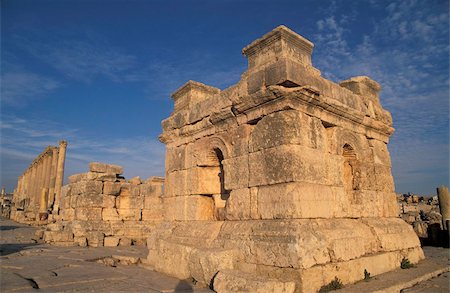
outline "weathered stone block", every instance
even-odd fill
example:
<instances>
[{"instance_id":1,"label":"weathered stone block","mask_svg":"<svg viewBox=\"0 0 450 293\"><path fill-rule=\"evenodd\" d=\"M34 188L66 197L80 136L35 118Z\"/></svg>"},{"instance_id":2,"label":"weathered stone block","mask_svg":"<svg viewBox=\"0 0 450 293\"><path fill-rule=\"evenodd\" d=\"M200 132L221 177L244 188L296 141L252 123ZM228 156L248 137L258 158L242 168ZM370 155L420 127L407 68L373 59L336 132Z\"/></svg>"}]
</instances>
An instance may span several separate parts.
<instances>
[{"instance_id":1,"label":"weathered stone block","mask_svg":"<svg viewBox=\"0 0 450 293\"><path fill-rule=\"evenodd\" d=\"M103 246L104 242L104 234L101 232L91 231L93 232L88 232L86 233L87 245L93 247L99 247Z\"/></svg>"},{"instance_id":2,"label":"weathered stone block","mask_svg":"<svg viewBox=\"0 0 450 293\"><path fill-rule=\"evenodd\" d=\"M149 246L150 251L148 255L148 261L157 271L168 274L177 278L182 279L186 279L190 277L189 262L189 257L193 248L189 246L170 242L160 239L159 238L150 248ZM155 253L151 252L155 251Z\"/></svg>"},{"instance_id":3,"label":"weathered stone block","mask_svg":"<svg viewBox=\"0 0 450 293\"><path fill-rule=\"evenodd\" d=\"M87 221L98 221L102 219L102 208L100 207L91 208L87 208L83 207L85 208L79 208L75 209L75 218L76 220Z\"/></svg>"},{"instance_id":4,"label":"weathered stone block","mask_svg":"<svg viewBox=\"0 0 450 293\"><path fill-rule=\"evenodd\" d=\"M221 270L214 279L213 289L217 292L222 292L226 293L231 292L253 292L262 293L269 292L292 293L295 291L295 283L293 282L283 281L260 276L239 271L225 270Z\"/></svg>"},{"instance_id":5,"label":"weathered stone block","mask_svg":"<svg viewBox=\"0 0 450 293\"><path fill-rule=\"evenodd\" d=\"M143 209L147 209L149 210L157 208L162 205L162 199L157 197L144 197L143 204Z\"/></svg>"},{"instance_id":6,"label":"weathered stone block","mask_svg":"<svg viewBox=\"0 0 450 293\"><path fill-rule=\"evenodd\" d=\"M129 184L131 183L122 183L119 195L123 197L130 196L139 196L140 194L140 186Z\"/></svg>"},{"instance_id":7,"label":"weathered stone block","mask_svg":"<svg viewBox=\"0 0 450 293\"><path fill-rule=\"evenodd\" d=\"M164 192L163 191L163 184L148 183L144 183L139 186L140 190L139 192L141 196L148 197L159 197L163 196Z\"/></svg>"},{"instance_id":8,"label":"weathered stone block","mask_svg":"<svg viewBox=\"0 0 450 293\"><path fill-rule=\"evenodd\" d=\"M116 205L118 209L142 209L143 207L144 198L139 196L118 196L116 199Z\"/></svg>"},{"instance_id":9,"label":"weathered stone block","mask_svg":"<svg viewBox=\"0 0 450 293\"><path fill-rule=\"evenodd\" d=\"M214 217L214 201L212 197L195 195L190 196L180 196L176 197L164 198L163 201L164 205L172 208L170 208L165 210L165 219L172 221L195 220L212 220Z\"/></svg>"},{"instance_id":10,"label":"weathered stone block","mask_svg":"<svg viewBox=\"0 0 450 293\"><path fill-rule=\"evenodd\" d=\"M166 149L165 166L166 164L166 172L170 172L175 171L186 169L186 159L185 155L186 151L186 147L187 146L183 145L182 146L169 148Z\"/></svg>"},{"instance_id":11,"label":"weathered stone block","mask_svg":"<svg viewBox=\"0 0 450 293\"><path fill-rule=\"evenodd\" d=\"M132 242L130 238L125 237L121 237L119 242L119 246L131 246L131 244Z\"/></svg>"},{"instance_id":12,"label":"weathered stone block","mask_svg":"<svg viewBox=\"0 0 450 293\"><path fill-rule=\"evenodd\" d=\"M88 207L98 208L102 207L103 203L103 195L101 194L82 193L77 196L76 207L79 208L90 208Z\"/></svg>"},{"instance_id":13,"label":"weathered stone block","mask_svg":"<svg viewBox=\"0 0 450 293\"><path fill-rule=\"evenodd\" d=\"M118 174L118 175L123 173L123 169L122 167L117 165L107 164L95 162L91 162L89 165L89 169L91 172L104 173L111 173Z\"/></svg>"},{"instance_id":14,"label":"weathered stone block","mask_svg":"<svg viewBox=\"0 0 450 293\"><path fill-rule=\"evenodd\" d=\"M389 151L387 147L387 144L381 141L374 139L369 139L368 142L373 154L374 162L376 164L378 164L390 167L391 163Z\"/></svg>"},{"instance_id":15,"label":"weathered stone block","mask_svg":"<svg viewBox=\"0 0 450 293\"><path fill-rule=\"evenodd\" d=\"M245 189L232 190L228 199L226 203L226 220L236 220L251 219L251 203L250 188L243 188Z\"/></svg>"},{"instance_id":16,"label":"weathered stone block","mask_svg":"<svg viewBox=\"0 0 450 293\"><path fill-rule=\"evenodd\" d=\"M156 207L156 206L151 209L143 209L142 212L142 221L159 221L164 220L164 209L162 205L160 205Z\"/></svg>"},{"instance_id":17,"label":"weathered stone block","mask_svg":"<svg viewBox=\"0 0 450 293\"><path fill-rule=\"evenodd\" d=\"M188 177L188 172L187 170L183 170L181 171L177 171L166 173L166 183L164 196L169 197L181 195L186 195L188 194L187 185L188 187L187 175Z\"/></svg>"},{"instance_id":18,"label":"weathered stone block","mask_svg":"<svg viewBox=\"0 0 450 293\"><path fill-rule=\"evenodd\" d=\"M60 213L61 213L61 216L62 220L67 221L71 221L75 219L75 209L69 208L64 208L66 209L62 209Z\"/></svg>"},{"instance_id":19,"label":"weathered stone block","mask_svg":"<svg viewBox=\"0 0 450 293\"><path fill-rule=\"evenodd\" d=\"M326 155L321 151L298 145L286 145L280 146L250 154L249 159L249 186L256 186L297 181L321 184L327 184L333 176L337 176L328 172Z\"/></svg>"},{"instance_id":20,"label":"weathered stone block","mask_svg":"<svg viewBox=\"0 0 450 293\"><path fill-rule=\"evenodd\" d=\"M104 182L103 191L104 194L109 195L119 195L122 184L123 183L117 182Z\"/></svg>"},{"instance_id":21,"label":"weathered stone block","mask_svg":"<svg viewBox=\"0 0 450 293\"><path fill-rule=\"evenodd\" d=\"M117 178L115 173L111 173L107 172L109 173L98 173L98 175L96 179L97 181L110 182L115 182Z\"/></svg>"},{"instance_id":22,"label":"weathered stone block","mask_svg":"<svg viewBox=\"0 0 450 293\"><path fill-rule=\"evenodd\" d=\"M246 156L236 157L232 158L223 160L223 170L224 186L226 190L232 190L244 188L248 188L249 178L249 155L244 155ZM212 178L220 182L220 178Z\"/></svg>"},{"instance_id":23,"label":"weathered stone block","mask_svg":"<svg viewBox=\"0 0 450 293\"><path fill-rule=\"evenodd\" d=\"M88 245L86 237L82 236L76 236L78 237L74 237L74 243L78 245L78 246L85 247Z\"/></svg>"},{"instance_id":24,"label":"weathered stone block","mask_svg":"<svg viewBox=\"0 0 450 293\"><path fill-rule=\"evenodd\" d=\"M134 177L128 180L128 183L135 185L140 185L142 182L139 176L135 176L137 177Z\"/></svg>"},{"instance_id":25,"label":"weathered stone block","mask_svg":"<svg viewBox=\"0 0 450 293\"><path fill-rule=\"evenodd\" d=\"M221 186L219 174L221 169L217 166L218 167L195 167L188 170L187 169L188 181L187 189L189 194L202 194L209 195L221 193Z\"/></svg>"},{"instance_id":26,"label":"weathered stone block","mask_svg":"<svg viewBox=\"0 0 450 293\"><path fill-rule=\"evenodd\" d=\"M298 218L331 218L334 214L334 207L335 202L333 190L328 186L306 183L299 183L294 183L278 184L259 187L257 198L257 209L260 219L275 219Z\"/></svg>"},{"instance_id":27,"label":"weathered stone block","mask_svg":"<svg viewBox=\"0 0 450 293\"><path fill-rule=\"evenodd\" d=\"M109 237L105 237L104 240L104 246L107 247L114 247L119 245L119 242L120 238L118 237L111 236Z\"/></svg>"},{"instance_id":28,"label":"weathered stone block","mask_svg":"<svg viewBox=\"0 0 450 293\"><path fill-rule=\"evenodd\" d=\"M100 207L107 208L115 208L116 206L116 196L112 195L102 195L102 206Z\"/></svg>"},{"instance_id":29,"label":"weathered stone block","mask_svg":"<svg viewBox=\"0 0 450 293\"><path fill-rule=\"evenodd\" d=\"M117 221L121 219L119 216L117 209L113 208L103 208L102 211L102 220L107 221Z\"/></svg>"},{"instance_id":30,"label":"weathered stone block","mask_svg":"<svg viewBox=\"0 0 450 293\"><path fill-rule=\"evenodd\" d=\"M68 177L69 183L70 184L85 180L86 180L86 176L87 177L85 173L80 173L82 174L75 174Z\"/></svg>"},{"instance_id":31,"label":"weathered stone block","mask_svg":"<svg viewBox=\"0 0 450 293\"><path fill-rule=\"evenodd\" d=\"M233 250L215 249L196 249L191 252L189 259L189 268L191 276L201 284L205 286L209 286L209 285L218 272L221 271L234 268L234 262L236 259L236 254Z\"/></svg>"},{"instance_id":32,"label":"weathered stone block","mask_svg":"<svg viewBox=\"0 0 450 293\"><path fill-rule=\"evenodd\" d=\"M45 231L44 234L44 241L48 243L49 242L73 242L74 237L73 233L69 230L65 230L61 231Z\"/></svg>"},{"instance_id":33,"label":"weathered stone block","mask_svg":"<svg viewBox=\"0 0 450 293\"><path fill-rule=\"evenodd\" d=\"M324 149L325 145L325 130L319 119L311 117L298 111L292 110L287 110L285 111L277 112L264 117L257 124L251 134L249 145L250 152L254 152L265 149L281 145L293 144L296 145L301 145L312 148Z\"/></svg>"},{"instance_id":34,"label":"weathered stone block","mask_svg":"<svg viewBox=\"0 0 450 293\"><path fill-rule=\"evenodd\" d=\"M413 230L412 226L408 225L406 222L401 219L397 218L369 218L362 221L373 229L377 236L379 240L379 244L382 251L391 251L400 250L408 248L420 247L420 242Z\"/></svg>"},{"instance_id":35,"label":"weathered stone block","mask_svg":"<svg viewBox=\"0 0 450 293\"><path fill-rule=\"evenodd\" d=\"M71 184L71 191L72 195L83 194L101 194L102 192L103 187L103 183L98 181L82 181Z\"/></svg>"},{"instance_id":36,"label":"weathered stone block","mask_svg":"<svg viewBox=\"0 0 450 293\"><path fill-rule=\"evenodd\" d=\"M137 221L141 220L141 210L139 209L122 208L118 208L120 209L117 209L119 216L120 220L128 221L129 220L133 220Z\"/></svg>"}]
</instances>

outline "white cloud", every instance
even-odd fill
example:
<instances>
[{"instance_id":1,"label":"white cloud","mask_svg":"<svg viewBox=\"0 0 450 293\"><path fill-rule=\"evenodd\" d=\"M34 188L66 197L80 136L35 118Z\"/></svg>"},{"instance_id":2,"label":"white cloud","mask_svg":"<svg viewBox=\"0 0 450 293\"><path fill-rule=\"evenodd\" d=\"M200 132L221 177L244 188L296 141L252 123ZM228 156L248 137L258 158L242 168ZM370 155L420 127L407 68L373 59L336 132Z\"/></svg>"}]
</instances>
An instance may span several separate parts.
<instances>
[{"instance_id":1,"label":"white cloud","mask_svg":"<svg viewBox=\"0 0 450 293\"><path fill-rule=\"evenodd\" d=\"M319 31L314 40L315 46L314 62L325 77L338 81L357 75L367 75L382 84L381 101L385 108L393 113L395 131L390 146L392 153L394 174L399 191L426 192L433 192L437 179L442 180L441 184L448 184L448 163L449 159L448 144L449 106L448 108L449 86L448 58L449 54L448 37L448 17L443 17L441 11L429 9L426 3L414 1L399 1L390 3L385 9L386 17L375 24L372 32L367 33L360 42L349 47L346 41L352 37L351 30L356 24L347 21L352 18L344 16L327 15L316 23ZM446 167L441 168L439 162L447 162Z\"/></svg>"},{"instance_id":2,"label":"white cloud","mask_svg":"<svg viewBox=\"0 0 450 293\"><path fill-rule=\"evenodd\" d=\"M52 92L62 85L61 83L51 78L25 71L14 71L12 72L3 72L1 76L1 101L7 105L15 107L22 107L28 104L30 100L38 99Z\"/></svg>"}]
</instances>

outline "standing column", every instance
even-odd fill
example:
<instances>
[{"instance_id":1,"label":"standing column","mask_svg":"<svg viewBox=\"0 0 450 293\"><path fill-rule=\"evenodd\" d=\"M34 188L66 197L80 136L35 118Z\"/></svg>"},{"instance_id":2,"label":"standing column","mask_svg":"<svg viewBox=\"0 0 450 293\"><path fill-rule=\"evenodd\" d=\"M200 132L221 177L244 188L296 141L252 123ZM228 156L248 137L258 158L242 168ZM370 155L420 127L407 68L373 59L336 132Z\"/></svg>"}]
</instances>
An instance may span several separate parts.
<instances>
[{"instance_id":1,"label":"standing column","mask_svg":"<svg viewBox=\"0 0 450 293\"><path fill-rule=\"evenodd\" d=\"M42 222L42 220L46 220L48 217L48 200L49 184L50 180L51 160L51 153L49 149L48 148L44 154L43 160L44 168L44 175L43 185L41 193L40 204L40 211L39 218Z\"/></svg>"},{"instance_id":2,"label":"standing column","mask_svg":"<svg viewBox=\"0 0 450 293\"><path fill-rule=\"evenodd\" d=\"M57 169L58 155L58 147L57 149L56 147L52 149L52 155L51 168L50 175L49 192L48 207L53 208L55 197L55 185Z\"/></svg>"},{"instance_id":3,"label":"standing column","mask_svg":"<svg viewBox=\"0 0 450 293\"><path fill-rule=\"evenodd\" d=\"M41 155L38 159L37 183L38 189L37 187L36 198L36 211L39 211L40 206L40 202L44 178L43 176L44 174L44 165L43 158Z\"/></svg>"},{"instance_id":4,"label":"standing column","mask_svg":"<svg viewBox=\"0 0 450 293\"><path fill-rule=\"evenodd\" d=\"M65 157L67 145L67 141L63 140L59 142L59 150L57 168L57 174L55 184L55 197L54 212L55 210L58 214L59 212L59 208L61 193L61 189L63 184L64 170Z\"/></svg>"},{"instance_id":5,"label":"standing column","mask_svg":"<svg viewBox=\"0 0 450 293\"><path fill-rule=\"evenodd\" d=\"M447 225L448 221L450 221L450 197L448 189L449 188L443 185L439 187L438 186L437 191L439 202L440 211L442 216L442 222L444 230L450 230L448 226Z\"/></svg>"},{"instance_id":6,"label":"standing column","mask_svg":"<svg viewBox=\"0 0 450 293\"><path fill-rule=\"evenodd\" d=\"M47 206L48 188L42 187L41 189L40 198L39 215L39 219L40 221L44 221L48 219Z\"/></svg>"},{"instance_id":7,"label":"standing column","mask_svg":"<svg viewBox=\"0 0 450 293\"><path fill-rule=\"evenodd\" d=\"M37 171L37 166L35 161L34 160L31 166L31 176L30 187L30 191L28 195L29 202L29 206L31 206L35 204L34 199L36 198L37 182L36 180L37 176L36 177Z\"/></svg>"},{"instance_id":8,"label":"standing column","mask_svg":"<svg viewBox=\"0 0 450 293\"><path fill-rule=\"evenodd\" d=\"M22 199L29 197L30 189L30 174L30 169L28 168L25 172L24 192Z\"/></svg>"},{"instance_id":9,"label":"standing column","mask_svg":"<svg viewBox=\"0 0 450 293\"><path fill-rule=\"evenodd\" d=\"M49 187L50 180L51 162L51 157L52 153L49 151L45 153L44 160L44 180L43 187L48 189Z\"/></svg>"}]
</instances>

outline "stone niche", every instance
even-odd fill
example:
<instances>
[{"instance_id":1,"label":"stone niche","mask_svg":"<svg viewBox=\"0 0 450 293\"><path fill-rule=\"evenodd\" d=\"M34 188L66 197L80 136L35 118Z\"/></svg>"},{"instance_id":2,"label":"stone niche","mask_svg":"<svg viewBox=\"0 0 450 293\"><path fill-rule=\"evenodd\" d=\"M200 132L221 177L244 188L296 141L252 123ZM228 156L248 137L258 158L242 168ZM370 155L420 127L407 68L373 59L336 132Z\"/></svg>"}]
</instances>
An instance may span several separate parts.
<instances>
[{"instance_id":1,"label":"stone niche","mask_svg":"<svg viewBox=\"0 0 450 293\"><path fill-rule=\"evenodd\" d=\"M345 285L364 279L364 270L376 275L398 268L403 257L415 263L424 258L418 238L411 227L398 217L390 157L387 144L393 131L391 114L381 106L378 93L382 87L368 77L353 77L338 84L321 77L320 71L311 65L312 43L284 26L280 26L244 48L243 53L248 59L248 69L237 84L222 91L191 80L172 95L175 105L174 113L162 122L163 131L159 139L166 144L166 166L165 189L162 199L165 220L152 231L147 241L149 249L148 262L157 270L179 278L191 278L220 292L315 292L338 277Z\"/></svg>"}]
</instances>

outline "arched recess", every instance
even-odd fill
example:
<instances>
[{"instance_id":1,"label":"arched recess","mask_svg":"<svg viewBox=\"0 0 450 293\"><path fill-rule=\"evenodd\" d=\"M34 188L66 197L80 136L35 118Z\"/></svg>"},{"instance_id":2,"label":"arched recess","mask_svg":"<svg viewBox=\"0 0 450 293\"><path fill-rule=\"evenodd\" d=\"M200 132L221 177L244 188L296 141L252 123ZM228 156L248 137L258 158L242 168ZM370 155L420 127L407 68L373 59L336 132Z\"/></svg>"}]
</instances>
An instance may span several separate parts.
<instances>
[{"instance_id":1,"label":"arched recess","mask_svg":"<svg viewBox=\"0 0 450 293\"><path fill-rule=\"evenodd\" d=\"M198 174L202 174L202 178L198 178L208 185L208 187L202 195L210 197L213 199L214 218L218 220L223 220L225 216L225 212L224 209L227 201L230 195L230 191L225 189L225 180L226 176L224 166L224 161L228 156L228 149L222 139L215 137L209 139L203 148L203 154L201 154L201 158L199 166L203 170Z\"/></svg>"},{"instance_id":2,"label":"arched recess","mask_svg":"<svg viewBox=\"0 0 450 293\"><path fill-rule=\"evenodd\" d=\"M359 189L358 178L358 172L359 174L357 163L357 158L356 153L354 149L351 145L346 143L342 149L342 155L344 159L343 174L343 183L345 191L351 191Z\"/></svg>"}]
</instances>

